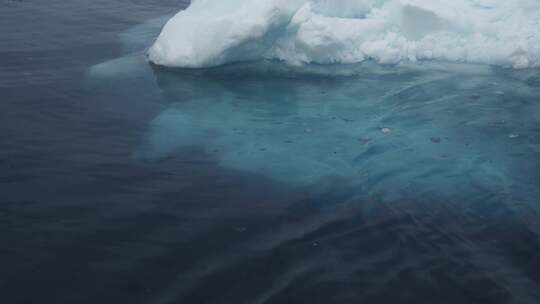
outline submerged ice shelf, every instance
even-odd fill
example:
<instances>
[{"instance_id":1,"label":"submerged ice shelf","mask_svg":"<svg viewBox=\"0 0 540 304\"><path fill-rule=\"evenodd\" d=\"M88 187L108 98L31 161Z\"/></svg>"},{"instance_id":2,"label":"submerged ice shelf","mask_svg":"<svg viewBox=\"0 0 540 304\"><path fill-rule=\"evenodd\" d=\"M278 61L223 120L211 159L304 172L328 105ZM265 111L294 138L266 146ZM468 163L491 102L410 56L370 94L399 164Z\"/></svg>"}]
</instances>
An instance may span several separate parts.
<instances>
[{"instance_id":1,"label":"submerged ice shelf","mask_svg":"<svg viewBox=\"0 0 540 304\"><path fill-rule=\"evenodd\" d=\"M486 195L512 196L527 192L522 189L533 187L536 173L523 171L539 151L539 138L534 125L540 118L540 105L529 103L540 90L508 75L499 76L493 71L479 67L464 74L449 72L406 72L397 75L371 72L365 74L342 78L318 76L277 77L236 66L215 70L179 73L155 69L162 94L175 101L151 122L149 130L137 155L140 159L151 160L169 158L186 147L196 147L221 167L259 174L289 185L303 186L329 182L351 187L368 196L380 194L392 198L423 194L441 197L474 197L481 199ZM233 77L235 69L241 71Z\"/></svg>"},{"instance_id":2,"label":"submerged ice shelf","mask_svg":"<svg viewBox=\"0 0 540 304\"><path fill-rule=\"evenodd\" d=\"M519 68L540 67L540 2L533 0L517 0L513 1L495 0L348 0L339 1L319 0L273 0L269 1L247 0L222 1L218 0L195 0L188 8L170 19L149 52L149 59L158 65L195 68L216 66L228 63L262 59L276 59L295 64L302 63L355 63L370 60L385 64L394 64L407 61L432 60L489 64Z\"/></svg>"}]
</instances>

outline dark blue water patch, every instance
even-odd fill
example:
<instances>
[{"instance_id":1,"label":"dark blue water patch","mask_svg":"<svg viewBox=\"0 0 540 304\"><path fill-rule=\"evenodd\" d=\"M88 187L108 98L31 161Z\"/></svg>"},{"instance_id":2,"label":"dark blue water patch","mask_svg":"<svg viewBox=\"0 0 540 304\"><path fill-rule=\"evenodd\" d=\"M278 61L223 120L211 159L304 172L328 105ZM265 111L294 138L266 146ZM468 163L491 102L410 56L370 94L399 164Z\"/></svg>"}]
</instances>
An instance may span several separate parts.
<instances>
[{"instance_id":1,"label":"dark blue water patch","mask_svg":"<svg viewBox=\"0 0 540 304\"><path fill-rule=\"evenodd\" d=\"M309 202L311 198L300 198L304 211L291 213L278 202L255 203L251 201L242 206L219 206L214 203L206 204L193 213L178 209L173 202L178 197L170 197L169 204L156 206L161 212L147 210L139 215L103 223L94 233L71 240L68 248L56 247L60 256L42 264L36 274L23 272L13 278L7 286L18 286L18 282L40 285L36 294L86 303L102 299L117 299L149 302L165 297L167 302L186 302L231 301L248 303L263 299L268 302L280 303L292 300L309 300L319 304L329 300L348 302L374 300L390 303L404 298L417 302L439 300L445 303L474 300L489 303L509 303L513 298L524 299L531 296L526 286L531 283L511 261L500 260L501 252L522 262L521 254L531 255L513 246L527 239L515 240L516 229L523 226L516 222L511 224L513 230L503 227L497 228L500 222L471 217L466 218L451 205L441 204L419 207L417 203L395 202L391 204L353 202L334 213L314 207ZM77 288L90 278L94 283L86 296L65 294L65 287ZM519 275L514 281L525 286L513 286L498 276ZM192 204L212 202L203 194L198 194ZM218 213L222 219L217 221L207 212L217 207L222 209ZM40 278L54 272L55 283ZM21 294L18 298L32 299L32 295ZM493 272L493 262L500 267L498 272ZM518 233L525 237L530 233L525 230ZM523 270L535 265L527 262ZM388 285L392 287L392 294L387 291ZM80 278L76 273L86 274Z\"/></svg>"}]
</instances>

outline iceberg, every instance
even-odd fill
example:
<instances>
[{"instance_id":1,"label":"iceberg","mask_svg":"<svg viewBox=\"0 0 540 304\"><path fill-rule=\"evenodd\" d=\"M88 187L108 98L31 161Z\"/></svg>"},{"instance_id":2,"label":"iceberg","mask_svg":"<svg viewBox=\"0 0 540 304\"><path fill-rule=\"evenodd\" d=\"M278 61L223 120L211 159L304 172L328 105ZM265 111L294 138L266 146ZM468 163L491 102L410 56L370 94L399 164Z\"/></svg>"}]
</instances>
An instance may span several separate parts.
<instances>
[{"instance_id":1,"label":"iceberg","mask_svg":"<svg viewBox=\"0 0 540 304\"><path fill-rule=\"evenodd\" d=\"M233 0L229 1L213 0L194 0L188 8L180 12L168 21L148 53L149 60L155 64L168 67L197 68L215 67L229 63L259 60L280 60L294 65L309 64L334 64L357 63L369 60L382 64L396 64L432 60L450 62L486 64L517 68L540 67L540 2L533 0L504 1L500 0L343 0L339 1L321 0Z\"/></svg>"},{"instance_id":2,"label":"iceberg","mask_svg":"<svg viewBox=\"0 0 540 304\"><path fill-rule=\"evenodd\" d=\"M119 111L133 113L151 119L133 154L136 163L171 161L187 162L203 161L232 172L261 176L288 187L349 190L367 199L381 196L385 199L418 199L486 202L493 198L503 197L509 201L537 203L539 196L537 170L529 170L540 150L537 123L540 119L540 105L535 101L540 94L539 69L507 69L488 65L431 61L404 61L398 65L382 65L371 59L358 64L310 65L293 65L273 60L268 60L229 64L218 68L176 70L147 64L145 48L159 33L165 19L156 19L128 30L121 35L126 55L91 67L88 80L89 90L113 82L118 100L115 104ZM366 6L355 13L333 7L332 16L362 17L370 14ZM317 10L326 9L322 1Z\"/></svg>"}]
</instances>

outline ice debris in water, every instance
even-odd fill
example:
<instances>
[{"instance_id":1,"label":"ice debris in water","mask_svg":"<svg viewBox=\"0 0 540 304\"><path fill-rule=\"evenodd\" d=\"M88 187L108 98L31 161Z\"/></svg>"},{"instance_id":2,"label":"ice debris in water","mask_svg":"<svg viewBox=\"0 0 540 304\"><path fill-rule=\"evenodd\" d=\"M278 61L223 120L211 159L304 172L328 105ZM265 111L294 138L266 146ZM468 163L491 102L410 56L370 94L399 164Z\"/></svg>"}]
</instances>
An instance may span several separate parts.
<instances>
[{"instance_id":1,"label":"ice debris in water","mask_svg":"<svg viewBox=\"0 0 540 304\"><path fill-rule=\"evenodd\" d=\"M308 63L328 64L333 63L354 63L371 60L384 64L430 60L490 64L519 68L540 67L540 1L534 0L374 0L343 0L339 1L321 0L194 0L188 8L170 19L149 51L149 59L157 65L198 68L216 66L232 62L266 59L283 60L293 64Z\"/></svg>"}]
</instances>

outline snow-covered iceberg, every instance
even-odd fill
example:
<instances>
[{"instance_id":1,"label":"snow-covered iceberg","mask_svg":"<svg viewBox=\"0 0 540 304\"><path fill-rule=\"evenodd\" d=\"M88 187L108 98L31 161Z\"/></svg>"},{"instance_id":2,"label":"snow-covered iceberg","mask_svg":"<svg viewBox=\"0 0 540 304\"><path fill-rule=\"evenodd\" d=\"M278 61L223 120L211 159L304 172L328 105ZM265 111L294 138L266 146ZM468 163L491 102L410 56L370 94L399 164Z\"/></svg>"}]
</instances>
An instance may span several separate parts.
<instances>
[{"instance_id":1,"label":"snow-covered iceberg","mask_svg":"<svg viewBox=\"0 0 540 304\"><path fill-rule=\"evenodd\" d=\"M153 63L166 66L196 68L218 66L226 63L266 59L283 60L293 64L308 63L326 64L333 63L353 63L371 60L385 64L394 64L407 61L432 60L488 64L519 68L540 67L540 1L534 0L363 0L205 0L193 0L190 6L169 20L155 43L149 50L149 58Z\"/></svg>"}]
</instances>

